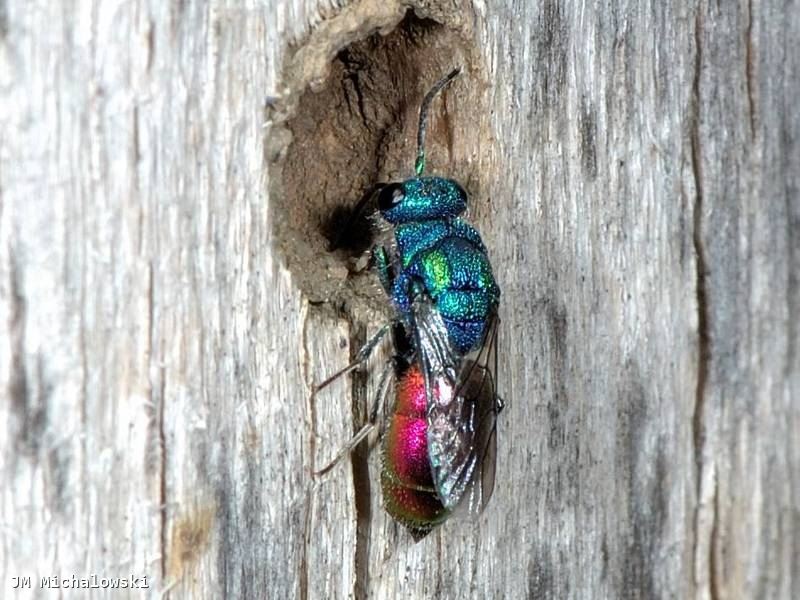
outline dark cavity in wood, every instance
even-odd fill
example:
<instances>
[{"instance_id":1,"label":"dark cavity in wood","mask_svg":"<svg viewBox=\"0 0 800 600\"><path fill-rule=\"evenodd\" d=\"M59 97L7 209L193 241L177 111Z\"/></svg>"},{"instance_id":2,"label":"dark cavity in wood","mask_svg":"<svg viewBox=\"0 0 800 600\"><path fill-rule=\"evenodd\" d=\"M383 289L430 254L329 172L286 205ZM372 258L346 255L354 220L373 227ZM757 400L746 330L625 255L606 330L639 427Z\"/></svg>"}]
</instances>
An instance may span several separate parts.
<instances>
[{"instance_id":1,"label":"dark cavity in wood","mask_svg":"<svg viewBox=\"0 0 800 600\"><path fill-rule=\"evenodd\" d=\"M470 178L477 178L460 158L478 145L482 136L477 115L485 111L484 90L476 53L462 31L430 19L422 19L410 11L388 35L374 33L339 50L331 61L328 78L319 86L301 91L295 112L284 122L293 139L282 158L270 166L272 185L280 185L274 208L276 235L285 260L297 283L312 302L326 302L346 309L364 301L373 309L384 310L387 303L377 287L363 280L371 277L366 268L366 253L374 244L374 205L367 202L379 183L413 176L414 144L420 100L431 84L456 65L463 65L466 74L453 84L434 108L428 138L429 173L457 177L470 191ZM362 200L367 206L363 212L354 212ZM468 123L476 124L471 130L463 125ZM472 139L462 139L465 130Z\"/></svg>"}]
</instances>

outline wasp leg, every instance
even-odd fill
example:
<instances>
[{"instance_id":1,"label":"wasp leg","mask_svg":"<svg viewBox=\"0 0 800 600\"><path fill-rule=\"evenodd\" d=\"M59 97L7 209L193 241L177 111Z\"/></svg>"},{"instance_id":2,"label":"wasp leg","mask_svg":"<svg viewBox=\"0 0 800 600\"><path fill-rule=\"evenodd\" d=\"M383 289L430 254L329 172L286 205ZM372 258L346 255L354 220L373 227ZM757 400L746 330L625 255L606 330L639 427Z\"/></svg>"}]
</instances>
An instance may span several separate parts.
<instances>
[{"instance_id":1,"label":"wasp leg","mask_svg":"<svg viewBox=\"0 0 800 600\"><path fill-rule=\"evenodd\" d=\"M395 358L393 357L387 360L381 374L372 407L370 413L370 423L378 423L378 412L382 403L386 406L387 393L390 388L390 375L393 373L396 366Z\"/></svg>"},{"instance_id":2,"label":"wasp leg","mask_svg":"<svg viewBox=\"0 0 800 600\"><path fill-rule=\"evenodd\" d=\"M372 250L372 257L379 280L382 286L388 295L391 295L391 293L393 282L392 267L385 247L381 246L375 246Z\"/></svg>"},{"instance_id":3,"label":"wasp leg","mask_svg":"<svg viewBox=\"0 0 800 600\"><path fill-rule=\"evenodd\" d=\"M350 455L355 449L372 431L375 427L375 423L368 423L361 428L356 434L340 451L328 465L313 473L313 477L319 477L325 475L331 470L344 458Z\"/></svg>"},{"instance_id":4,"label":"wasp leg","mask_svg":"<svg viewBox=\"0 0 800 600\"><path fill-rule=\"evenodd\" d=\"M379 329L375 335L363 345L357 354L355 360L347 366L329 377L319 384L315 386L312 394L312 398L320 391L342 376L354 370L368 360L374 350L382 339L390 329L393 324L387 323Z\"/></svg>"},{"instance_id":5,"label":"wasp leg","mask_svg":"<svg viewBox=\"0 0 800 600\"><path fill-rule=\"evenodd\" d=\"M426 288L420 274L413 268L408 268L399 273L393 280L390 295L395 306L399 313L406 319L410 314L412 306L421 293L425 292Z\"/></svg>"},{"instance_id":6,"label":"wasp leg","mask_svg":"<svg viewBox=\"0 0 800 600\"><path fill-rule=\"evenodd\" d=\"M332 469L344 458L350 455L361 442L377 427L382 431L382 423L383 419L378 420L378 414L381 403L385 401L389 387L389 376L392 372L394 368L394 358L388 360L382 372L381 376L370 413L369 422L363 426L337 454L331 462L321 469L313 473L313 477L319 477L324 475Z\"/></svg>"}]
</instances>

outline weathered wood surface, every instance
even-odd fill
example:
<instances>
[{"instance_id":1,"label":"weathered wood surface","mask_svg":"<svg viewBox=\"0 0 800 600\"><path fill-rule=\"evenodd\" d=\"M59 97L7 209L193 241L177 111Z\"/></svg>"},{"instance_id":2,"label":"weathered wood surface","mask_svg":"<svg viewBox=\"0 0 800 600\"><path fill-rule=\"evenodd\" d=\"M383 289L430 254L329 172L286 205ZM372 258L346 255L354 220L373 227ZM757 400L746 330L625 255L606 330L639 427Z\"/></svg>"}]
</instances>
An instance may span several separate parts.
<instances>
[{"instance_id":1,"label":"weathered wood surface","mask_svg":"<svg viewBox=\"0 0 800 600\"><path fill-rule=\"evenodd\" d=\"M500 419L497 492L478 523L449 523L417 545L381 511L375 452L365 474L363 455L310 488L310 473L330 459L354 429L348 380L311 404L310 385L348 361L353 343L379 323L333 319L307 301L274 245L266 157L286 146L265 127L264 103L297 79L280 68L316 34L324 61L338 42L392 27L403 15L396 3L265 2L245 9L200 2L80 2L0 3L0 590L1 597L38 597L41 576L148 576L149 589L129 595L192 597L799 598L800 594L800 234L800 5L796 2L594 4L545 2L419 3L451 15L460 14L492 81L487 91L492 146L472 167L484 177L474 211L503 287L501 390L510 403ZM33 589L12 590L12 577L34 576Z\"/></svg>"}]
</instances>

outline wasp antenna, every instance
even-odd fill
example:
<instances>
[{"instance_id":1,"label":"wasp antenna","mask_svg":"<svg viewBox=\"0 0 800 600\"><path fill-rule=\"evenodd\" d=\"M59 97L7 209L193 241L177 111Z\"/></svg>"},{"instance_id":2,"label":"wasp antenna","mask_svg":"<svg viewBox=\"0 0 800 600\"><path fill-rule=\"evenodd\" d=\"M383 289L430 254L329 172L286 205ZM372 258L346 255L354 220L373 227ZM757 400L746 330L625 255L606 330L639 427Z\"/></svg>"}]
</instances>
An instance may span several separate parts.
<instances>
[{"instance_id":1,"label":"wasp antenna","mask_svg":"<svg viewBox=\"0 0 800 600\"><path fill-rule=\"evenodd\" d=\"M419 116L419 122L417 138L417 155L415 163L415 171L417 176L422 175L425 165L425 154L424 145L429 107L435 96L450 82L461 73L461 67L459 66L435 83L424 98L421 104Z\"/></svg>"}]
</instances>

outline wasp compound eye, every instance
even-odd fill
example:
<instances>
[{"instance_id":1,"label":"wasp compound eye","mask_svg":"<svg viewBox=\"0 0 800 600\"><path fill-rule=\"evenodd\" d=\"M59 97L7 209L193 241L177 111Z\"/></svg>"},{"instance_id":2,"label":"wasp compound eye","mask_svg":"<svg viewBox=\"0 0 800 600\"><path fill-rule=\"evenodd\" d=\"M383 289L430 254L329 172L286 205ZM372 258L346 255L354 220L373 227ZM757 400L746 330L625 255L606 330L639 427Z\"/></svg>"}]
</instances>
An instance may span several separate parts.
<instances>
[{"instance_id":1,"label":"wasp compound eye","mask_svg":"<svg viewBox=\"0 0 800 600\"><path fill-rule=\"evenodd\" d=\"M381 212L388 211L401 203L405 196L403 185L400 183L392 183L383 188L378 197L378 206Z\"/></svg>"}]
</instances>

